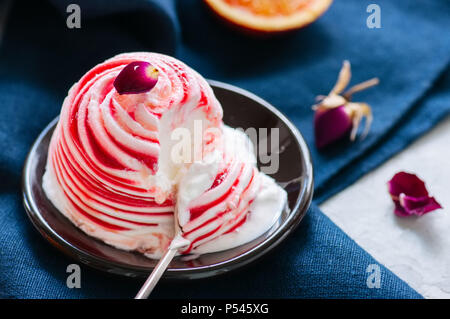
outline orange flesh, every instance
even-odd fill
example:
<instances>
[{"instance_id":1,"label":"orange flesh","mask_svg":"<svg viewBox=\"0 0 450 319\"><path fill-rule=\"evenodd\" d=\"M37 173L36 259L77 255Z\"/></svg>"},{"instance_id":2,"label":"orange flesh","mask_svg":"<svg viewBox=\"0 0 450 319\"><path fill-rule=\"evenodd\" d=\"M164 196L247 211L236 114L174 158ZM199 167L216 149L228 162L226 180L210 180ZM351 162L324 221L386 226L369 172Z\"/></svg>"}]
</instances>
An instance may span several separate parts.
<instances>
[{"instance_id":1,"label":"orange flesh","mask_svg":"<svg viewBox=\"0 0 450 319\"><path fill-rule=\"evenodd\" d=\"M257 15L270 16L275 16L280 15L287 16L299 11L308 6L313 0L222 0L231 6L236 7L240 7L253 13Z\"/></svg>"}]
</instances>

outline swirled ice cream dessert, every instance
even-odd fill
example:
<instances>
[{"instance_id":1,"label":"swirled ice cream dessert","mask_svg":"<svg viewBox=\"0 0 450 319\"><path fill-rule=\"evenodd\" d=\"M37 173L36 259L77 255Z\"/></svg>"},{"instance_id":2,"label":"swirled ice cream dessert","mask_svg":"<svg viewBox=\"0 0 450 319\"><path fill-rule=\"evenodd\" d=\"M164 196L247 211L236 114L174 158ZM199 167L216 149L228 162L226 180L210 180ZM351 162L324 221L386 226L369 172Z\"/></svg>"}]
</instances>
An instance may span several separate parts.
<instances>
[{"instance_id":1,"label":"swirled ice cream dessert","mask_svg":"<svg viewBox=\"0 0 450 319\"><path fill-rule=\"evenodd\" d=\"M249 146L251 142L244 133L224 125L222 121L222 108L205 79L183 63L166 55L144 52L120 54L96 66L85 74L70 90L63 104L59 120L51 140L43 186L47 196L57 209L84 232L120 249L138 251L151 258L158 258L167 249L177 229L189 244L179 251L183 254L192 253L200 254L228 249L250 241L267 231L278 218L286 203L286 193L269 177L257 170L255 157Z\"/></svg>"}]
</instances>

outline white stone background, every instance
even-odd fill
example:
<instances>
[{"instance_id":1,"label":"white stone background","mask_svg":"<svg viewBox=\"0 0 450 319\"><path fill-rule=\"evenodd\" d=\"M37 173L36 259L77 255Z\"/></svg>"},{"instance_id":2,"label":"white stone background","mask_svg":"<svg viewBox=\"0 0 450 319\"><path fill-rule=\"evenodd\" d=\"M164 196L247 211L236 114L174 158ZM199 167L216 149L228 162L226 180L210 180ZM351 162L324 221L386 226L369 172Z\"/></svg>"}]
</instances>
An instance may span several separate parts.
<instances>
[{"instance_id":1,"label":"white stone background","mask_svg":"<svg viewBox=\"0 0 450 319\"><path fill-rule=\"evenodd\" d=\"M384 265L426 298L450 298L450 117L447 117L444 121L414 143L376 169L367 174L355 183L322 204L320 208L327 216L379 262ZM398 218L393 213L393 204L387 191L387 183L396 172L407 171L416 174L425 181L430 194L434 195L443 208L420 217Z\"/></svg>"},{"instance_id":2,"label":"white stone background","mask_svg":"<svg viewBox=\"0 0 450 319\"><path fill-rule=\"evenodd\" d=\"M426 298L450 298L450 141L450 116L434 129L378 168L369 173L343 191L323 203L321 208L326 215L379 262L384 265ZM419 218L397 218L393 213L393 205L387 192L386 182L397 172L403 170L415 173L425 180L429 190L445 209L430 213ZM0 43L8 6L9 0L0 0Z\"/></svg>"}]
</instances>

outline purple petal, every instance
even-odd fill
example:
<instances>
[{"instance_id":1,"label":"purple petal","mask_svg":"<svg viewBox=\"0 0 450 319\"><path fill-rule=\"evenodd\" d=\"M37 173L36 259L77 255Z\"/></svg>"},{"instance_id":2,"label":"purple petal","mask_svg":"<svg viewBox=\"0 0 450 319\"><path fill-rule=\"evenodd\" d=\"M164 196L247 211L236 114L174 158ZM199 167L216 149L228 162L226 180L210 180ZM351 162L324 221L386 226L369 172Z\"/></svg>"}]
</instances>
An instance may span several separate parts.
<instances>
[{"instance_id":1,"label":"purple petal","mask_svg":"<svg viewBox=\"0 0 450 319\"><path fill-rule=\"evenodd\" d=\"M400 217L407 217L411 215L403 208L398 200L394 200L395 207L394 211L395 215L399 216Z\"/></svg>"},{"instance_id":2,"label":"purple petal","mask_svg":"<svg viewBox=\"0 0 450 319\"><path fill-rule=\"evenodd\" d=\"M437 209L442 208L440 204L436 201L434 197L428 197L430 196L416 198L416 197L407 196L401 193L399 203L403 208L406 214L410 215L414 215L421 216L427 213Z\"/></svg>"},{"instance_id":3,"label":"purple petal","mask_svg":"<svg viewBox=\"0 0 450 319\"><path fill-rule=\"evenodd\" d=\"M404 194L408 196L417 197L424 197L429 195L424 182L414 174L404 172L400 172L394 175L394 176L388 183L389 192L393 198L398 198L400 194Z\"/></svg>"},{"instance_id":4,"label":"purple petal","mask_svg":"<svg viewBox=\"0 0 450 319\"><path fill-rule=\"evenodd\" d=\"M148 91L152 89L156 84L158 80L158 70L152 66L149 62L141 61L136 61L130 63L122 69L116 78L114 82L114 86L119 94L134 94L143 93Z\"/></svg>"},{"instance_id":5,"label":"purple petal","mask_svg":"<svg viewBox=\"0 0 450 319\"><path fill-rule=\"evenodd\" d=\"M419 178L416 175L404 172L398 172L388 183L389 192L395 205L394 213L398 216L403 217L414 215L419 216L443 207L436 201L434 197L430 197L427 190L424 182Z\"/></svg>"},{"instance_id":6,"label":"purple petal","mask_svg":"<svg viewBox=\"0 0 450 319\"><path fill-rule=\"evenodd\" d=\"M342 138L348 136L352 128L352 121L346 111L344 106L339 106L339 107L328 109L318 109L315 113L314 119L315 135L315 139L317 148L322 148L337 141Z\"/></svg>"}]
</instances>

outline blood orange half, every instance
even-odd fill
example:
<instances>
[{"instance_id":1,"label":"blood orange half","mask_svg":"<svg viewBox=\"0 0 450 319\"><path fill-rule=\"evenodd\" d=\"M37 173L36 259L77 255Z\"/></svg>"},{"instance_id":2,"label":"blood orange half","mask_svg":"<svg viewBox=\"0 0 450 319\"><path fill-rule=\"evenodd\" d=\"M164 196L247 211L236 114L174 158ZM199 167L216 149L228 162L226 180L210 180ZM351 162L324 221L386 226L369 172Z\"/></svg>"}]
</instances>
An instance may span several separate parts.
<instances>
[{"instance_id":1,"label":"blood orange half","mask_svg":"<svg viewBox=\"0 0 450 319\"><path fill-rule=\"evenodd\" d=\"M229 22L244 29L265 33L282 32L301 28L313 22L328 9L333 0L204 0L207 5L219 16Z\"/></svg>"}]
</instances>

